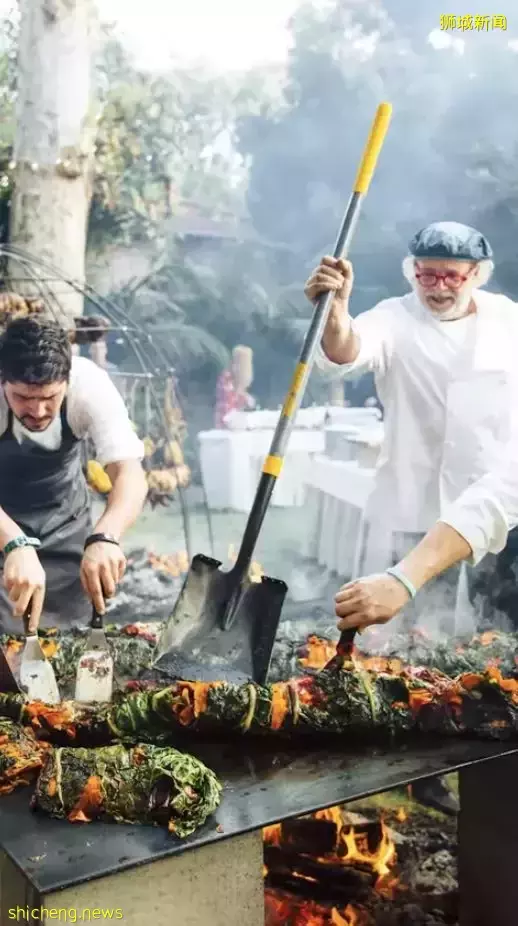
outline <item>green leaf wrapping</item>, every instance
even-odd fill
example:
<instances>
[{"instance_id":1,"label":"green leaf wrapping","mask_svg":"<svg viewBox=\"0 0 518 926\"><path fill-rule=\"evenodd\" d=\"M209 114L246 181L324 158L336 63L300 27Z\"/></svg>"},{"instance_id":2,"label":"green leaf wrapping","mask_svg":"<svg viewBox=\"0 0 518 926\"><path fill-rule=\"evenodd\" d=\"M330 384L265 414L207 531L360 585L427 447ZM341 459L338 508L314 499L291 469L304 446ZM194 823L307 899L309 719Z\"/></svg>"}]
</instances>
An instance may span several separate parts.
<instances>
[{"instance_id":1,"label":"green leaf wrapping","mask_svg":"<svg viewBox=\"0 0 518 926\"><path fill-rule=\"evenodd\" d=\"M0 794L10 793L17 787L30 784L42 767L45 755L49 748L48 744L37 741L32 730L23 728L11 720L0 720Z\"/></svg>"},{"instance_id":2,"label":"green leaf wrapping","mask_svg":"<svg viewBox=\"0 0 518 926\"><path fill-rule=\"evenodd\" d=\"M137 742L168 743L180 730L199 734L237 734L288 735L293 739L306 735L381 735L414 732L434 732L440 734L470 734L493 739L514 739L518 732L518 680L503 678L497 669L491 668L483 674L468 673L454 680L431 670L407 668L398 675L351 669L338 672L324 671L312 676L264 686L251 683L237 686L221 682L208 683L181 681L162 689L139 691L124 695L112 704L86 708L69 701L53 707L29 702L21 708L21 722L33 728L39 737L58 744L89 745L116 742L133 743ZM20 702L16 695L4 695L0 700L0 712L9 717L20 716Z\"/></svg>"},{"instance_id":3,"label":"green leaf wrapping","mask_svg":"<svg viewBox=\"0 0 518 926\"><path fill-rule=\"evenodd\" d=\"M220 802L221 786L215 774L196 758L172 748L163 748L150 745L138 745L129 749L119 745L94 749L80 748L56 748L49 753L38 781L32 807L55 817L66 818L73 822L89 822L94 819L167 826L170 832L182 837L192 834L216 809Z\"/></svg>"}]
</instances>

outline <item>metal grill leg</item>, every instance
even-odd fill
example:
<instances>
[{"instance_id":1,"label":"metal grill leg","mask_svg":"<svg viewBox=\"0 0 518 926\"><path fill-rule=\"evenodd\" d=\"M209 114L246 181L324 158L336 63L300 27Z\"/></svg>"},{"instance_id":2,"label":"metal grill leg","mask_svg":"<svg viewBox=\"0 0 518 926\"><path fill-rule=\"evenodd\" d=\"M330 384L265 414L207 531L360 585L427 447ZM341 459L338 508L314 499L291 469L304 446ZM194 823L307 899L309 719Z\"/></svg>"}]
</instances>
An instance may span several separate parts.
<instances>
[{"instance_id":1,"label":"metal grill leg","mask_svg":"<svg viewBox=\"0 0 518 926\"><path fill-rule=\"evenodd\" d=\"M518 921L518 753L472 765L459 772L460 800L459 835L460 926L514 926Z\"/></svg>"}]
</instances>

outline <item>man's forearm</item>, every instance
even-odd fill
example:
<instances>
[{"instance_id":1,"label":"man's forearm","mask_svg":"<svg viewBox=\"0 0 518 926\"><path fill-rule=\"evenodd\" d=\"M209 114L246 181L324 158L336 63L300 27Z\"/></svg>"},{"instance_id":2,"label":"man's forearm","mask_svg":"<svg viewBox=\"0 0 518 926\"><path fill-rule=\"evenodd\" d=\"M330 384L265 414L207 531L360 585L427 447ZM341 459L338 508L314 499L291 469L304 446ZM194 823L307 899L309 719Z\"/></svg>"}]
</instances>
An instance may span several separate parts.
<instances>
[{"instance_id":1,"label":"man's forearm","mask_svg":"<svg viewBox=\"0 0 518 926\"><path fill-rule=\"evenodd\" d=\"M105 467L112 483L112 489L110 493L105 511L95 526L94 532L112 534L119 540L141 513L147 493L147 484L145 474L139 462L134 460L109 464Z\"/></svg>"},{"instance_id":2,"label":"man's forearm","mask_svg":"<svg viewBox=\"0 0 518 926\"><path fill-rule=\"evenodd\" d=\"M6 545L12 540L21 535L23 532L19 526L12 520L2 508L0 508L0 550L3 550Z\"/></svg>"},{"instance_id":3,"label":"man's forearm","mask_svg":"<svg viewBox=\"0 0 518 926\"><path fill-rule=\"evenodd\" d=\"M360 339L355 333L352 326L350 317L348 315L345 321L337 321L331 314L326 325L322 339L322 348L327 358L332 362L339 365L352 363L357 359L360 349Z\"/></svg>"},{"instance_id":4,"label":"man's forearm","mask_svg":"<svg viewBox=\"0 0 518 926\"><path fill-rule=\"evenodd\" d=\"M449 568L471 557L472 549L465 539L455 530L447 524L439 522L429 531L423 539L398 565L402 572L412 583L417 590Z\"/></svg>"}]
</instances>

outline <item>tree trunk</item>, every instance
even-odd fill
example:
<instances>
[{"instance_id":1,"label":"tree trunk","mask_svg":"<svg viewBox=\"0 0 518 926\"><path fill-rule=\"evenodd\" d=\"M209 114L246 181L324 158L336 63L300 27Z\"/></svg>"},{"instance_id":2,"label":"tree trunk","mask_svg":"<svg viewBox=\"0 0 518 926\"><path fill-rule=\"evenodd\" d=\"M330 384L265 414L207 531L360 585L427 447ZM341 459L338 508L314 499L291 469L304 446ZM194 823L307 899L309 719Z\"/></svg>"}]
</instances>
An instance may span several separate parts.
<instances>
[{"instance_id":1,"label":"tree trunk","mask_svg":"<svg viewBox=\"0 0 518 926\"><path fill-rule=\"evenodd\" d=\"M82 284L85 277L85 251L87 223L91 193L96 121L93 86L93 51L98 28L92 0L26 0L22 5L18 60L18 96L16 134L13 158L15 179L10 220L10 244L21 249L29 255L51 263L69 280ZM34 267L29 269L13 258L10 262L9 271L13 287L25 294L44 296L50 311L63 322L69 322L83 312L83 297L70 286L41 271L41 283L29 283L26 278L34 275Z\"/></svg>"}]
</instances>

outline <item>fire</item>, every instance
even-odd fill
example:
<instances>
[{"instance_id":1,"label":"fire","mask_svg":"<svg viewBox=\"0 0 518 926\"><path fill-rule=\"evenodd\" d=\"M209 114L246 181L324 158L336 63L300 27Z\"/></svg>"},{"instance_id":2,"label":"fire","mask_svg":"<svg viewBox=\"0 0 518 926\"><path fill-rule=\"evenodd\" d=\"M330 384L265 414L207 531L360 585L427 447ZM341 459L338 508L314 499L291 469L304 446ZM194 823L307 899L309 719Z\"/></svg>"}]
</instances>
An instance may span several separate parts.
<instances>
[{"instance_id":1,"label":"fire","mask_svg":"<svg viewBox=\"0 0 518 926\"><path fill-rule=\"evenodd\" d=\"M266 926L284 926L288 923L292 926L368 926L371 922L367 913L349 904L343 909L324 907L312 901L304 901L272 892L268 888L265 892L265 918Z\"/></svg>"},{"instance_id":2,"label":"fire","mask_svg":"<svg viewBox=\"0 0 518 926\"><path fill-rule=\"evenodd\" d=\"M318 820L323 820L329 822L334 823L337 829L337 833L339 834L344 824L344 821L341 810L339 806L334 806L315 812L312 816Z\"/></svg>"},{"instance_id":3,"label":"fire","mask_svg":"<svg viewBox=\"0 0 518 926\"><path fill-rule=\"evenodd\" d=\"M396 818L400 823L404 823L408 819L408 815L404 808L400 807L397 811L396 814Z\"/></svg>"},{"instance_id":4,"label":"fire","mask_svg":"<svg viewBox=\"0 0 518 926\"><path fill-rule=\"evenodd\" d=\"M356 862L369 865L378 876L375 887L381 893L390 892L393 885L390 881L391 875L391 869L396 859L396 851L394 842L391 837L388 829L383 820L380 820L381 838L375 850L371 852L366 838L363 833L358 834L353 826L343 826L340 833L340 839L346 850L346 864L350 865Z\"/></svg>"},{"instance_id":5,"label":"fire","mask_svg":"<svg viewBox=\"0 0 518 926\"><path fill-rule=\"evenodd\" d=\"M307 654L299 658L300 664L306 668L318 670L322 669L333 657L336 653L336 645L328 640L322 639L314 635L310 635L307 640L306 646Z\"/></svg>"},{"instance_id":6,"label":"fire","mask_svg":"<svg viewBox=\"0 0 518 926\"><path fill-rule=\"evenodd\" d=\"M335 870L337 866L355 866L368 867L376 875L375 890L386 897L393 897L397 881L393 870L397 860L395 844L384 821L367 824L352 822L338 805L312 813L307 819L334 824L336 834L334 842L324 856L309 854L317 868L306 870L302 860L308 857L308 849L299 848L300 871L295 862L290 866L292 882L296 880L301 886L311 881L319 884L318 865L324 871ZM263 871L267 886L266 890L267 926L280 926L286 922L295 926L370 926L369 915L362 909L349 904L344 908L320 906L313 901L303 900L294 895L284 897L271 891L268 880L269 871L266 864ZM290 836L283 837L283 824L274 824L263 829L264 845L281 848L286 844L293 853L293 843ZM401 821L406 818L406 813L401 807L396 817ZM375 837L373 846L370 836Z\"/></svg>"},{"instance_id":7,"label":"fire","mask_svg":"<svg viewBox=\"0 0 518 926\"><path fill-rule=\"evenodd\" d=\"M264 575L264 571L261 566L257 561L253 561L250 565L248 575L251 582L255 583L259 583ZM230 543L228 550L227 556L229 563L233 565L237 560L237 556L234 545Z\"/></svg>"},{"instance_id":8,"label":"fire","mask_svg":"<svg viewBox=\"0 0 518 926\"><path fill-rule=\"evenodd\" d=\"M359 915L351 904L348 904L346 908L341 913L335 908L332 909L330 919L332 926L359 926L360 922Z\"/></svg>"},{"instance_id":9,"label":"fire","mask_svg":"<svg viewBox=\"0 0 518 926\"><path fill-rule=\"evenodd\" d=\"M277 823L263 828L262 835L263 833L263 842L271 845L280 846L281 844L281 824Z\"/></svg>"},{"instance_id":10,"label":"fire","mask_svg":"<svg viewBox=\"0 0 518 926\"><path fill-rule=\"evenodd\" d=\"M302 667L320 671L336 655L336 643L313 634L308 637L303 649L303 654L298 658ZM367 656L354 649L353 660L356 666L369 671L396 674L400 674L403 668L403 662L395 658L387 658L379 656Z\"/></svg>"}]
</instances>

